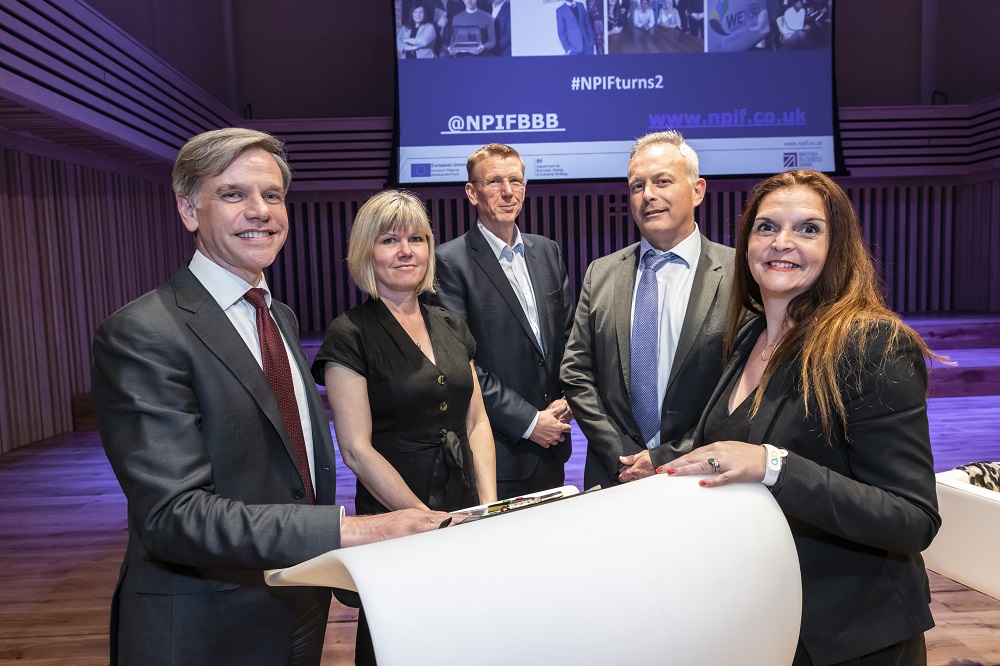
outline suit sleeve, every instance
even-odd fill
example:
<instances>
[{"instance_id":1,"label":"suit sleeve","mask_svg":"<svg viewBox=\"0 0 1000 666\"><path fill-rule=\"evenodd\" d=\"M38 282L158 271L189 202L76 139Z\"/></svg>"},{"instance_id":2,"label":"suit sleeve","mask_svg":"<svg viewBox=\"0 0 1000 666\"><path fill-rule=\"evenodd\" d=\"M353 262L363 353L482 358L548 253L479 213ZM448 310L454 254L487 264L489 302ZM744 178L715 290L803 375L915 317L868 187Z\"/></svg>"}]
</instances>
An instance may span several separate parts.
<instances>
[{"instance_id":1,"label":"suit sleeve","mask_svg":"<svg viewBox=\"0 0 1000 666\"><path fill-rule=\"evenodd\" d=\"M568 38L566 23L561 7L556 10L557 30L559 39L563 48L564 52L570 51L570 46Z\"/></svg>"},{"instance_id":2,"label":"suit sleeve","mask_svg":"<svg viewBox=\"0 0 1000 666\"><path fill-rule=\"evenodd\" d=\"M293 504L248 504L215 494L215 482L221 474L238 474L242 471L215 469L202 433L208 417L204 410L211 397L197 394L195 386L213 382L232 382L227 377L207 377L204 365L212 360L193 356L185 344L185 327L168 323L169 317L131 309L112 316L99 328L94 341L93 395L105 450L128 501L129 522L140 534L145 548L156 559L185 566L226 569L263 569L288 566L340 546L340 507ZM231 446L242 446L246 442L234 441Z\"/></svg>"},{"instance_id":3,"label":"suit sleeve","mask_svg":"<svg viewBox=\"0 0 1000 666\"><path fill-rule=\"evenodd\" d=\"M795 453L789 453L780 489L774 495L785 514L850 541L897 553L919 553L930 544L940 526L925 396L927 381L924 359L911 339L903 333L882 360L889 336L882 326L871 332L861 366L841 377L843 398L847 412L847 440L832 445L845 447L849 474L841 474Z\"/></svg>"},{"instance_id":4,"label":"suit sleeve","mask_svg":"<svg viewBox=\"0 0 1000 666\"><path fill-rule=\"evenodd\" d=\"M476 363L475 366L491 427L508 442L513 444L520 441L525 431L535 418L538 410L517 393L503 384L496 375ZM438 287L435 293L428 298L430 302L456 314L465 322L469 321L468 303L470 296L467 286L460 273L445 259L439 254L436 259L436 275Z\"/></svg>"},{"instance_id":5,"label":"suit sleeve","mask_svg":"<svg viewBox=\"0 0 1000 666\"><path fill-rule=\"evenodd\" d=\"M597 356L598 335L594 328L594 319L591 314L594 284L594 267L592 263L586 274L580 298L577 307L574 325L569 339L561 368L560 377L565 395L573 411L575 420L588 441L588 455L597 458L611 479L615 480L620 467L619 456L636 453L645 449L634 443L628 435L619 429L618 425L608 414L601 393L601 384L598 374L599 363Z\"/></svg>"}]
</instances>

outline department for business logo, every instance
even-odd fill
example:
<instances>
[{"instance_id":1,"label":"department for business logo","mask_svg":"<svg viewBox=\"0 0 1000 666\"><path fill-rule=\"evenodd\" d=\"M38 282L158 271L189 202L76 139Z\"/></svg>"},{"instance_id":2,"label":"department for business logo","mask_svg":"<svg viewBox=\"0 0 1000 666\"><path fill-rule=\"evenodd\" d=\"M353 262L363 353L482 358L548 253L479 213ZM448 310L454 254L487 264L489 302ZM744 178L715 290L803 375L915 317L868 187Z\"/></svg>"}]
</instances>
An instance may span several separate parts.
<instances>
[{"instance_id":1,"label":"department for business logo","mask_svg":"<svg viewBox=\"0 0 1000 666\"><path fill-rule=\"evenodd\" d=\"M410 176L415 178L422 177L431 177L431 163L410 163Z\"/></svg>"},{"instance_id":2,"label":"department for business logo","mask_svg":"<svg viewBox=\"0 0 1000 666\"><path fill-rule=\"evenodd\" d=\"M792 152L783 153L783 167L787 169L798 168L798 153Z\"/></svg>"},{"instance_id":3,"label":"department for business logo","mask_svg":"<svg viewBox=\"0 0 1000 666\"><path fill-rule=\"evenodd\" d=\"M444 135L465 134L485 134L535 132L561 132L566 130L561 127L558 114L546 112L547 113L524 113L453 115L447 120L447 129L439 132Z\"/></svg>"},{"instance_id":4,"label":"department for business logo","mask_svg":"<svg viewBox=\"0 0 1000 666\"><path fill-rule=\"evenodd\" d=\"M759 2L752 1L733 0L732 5L730 0L718 0L710 13L710 26L718 35L728 35L745 29L749 23L754 26L762 8Z\"/></svg>"}]
</instances>

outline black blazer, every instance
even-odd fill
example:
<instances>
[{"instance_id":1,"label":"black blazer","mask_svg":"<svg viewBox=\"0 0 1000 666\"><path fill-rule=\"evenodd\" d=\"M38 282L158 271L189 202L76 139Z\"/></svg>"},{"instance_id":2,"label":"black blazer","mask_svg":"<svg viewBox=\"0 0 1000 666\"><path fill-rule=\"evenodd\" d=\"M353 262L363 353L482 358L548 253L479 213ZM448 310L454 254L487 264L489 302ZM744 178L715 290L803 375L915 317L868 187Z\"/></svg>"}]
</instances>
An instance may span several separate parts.
<instances>
[{"instance_id":1,"label":"black blazer","mask_svg":"<svg viewBox=\"0 0 1000 666\"><path fill-rule=\"evenodd\" d=\"M534 292L544 349L540 349L522 308L492 249L475 225L469 232L436 248L437 292L428 297L428 301L460 315L469 327L477 343L475 362L486 408L496 443L497 478L501 480L520 480L528 477L541 461L562 465L571 455L571 438L547 450L521 437L537 412L562 396L559 380L559 368L573 319L573 302L566 269L559 247L554 241L539 235L522 233L527 268Z\"/></svg>"},{"instance_id":2,"label":"black blazer","mask_svg":"<svg viewBox=\"0 0 1000 666\"><path fill-rule=\"evenodd\" d=\"M882 324L873 329L858 361L858 347L849 345L842 364L841 392L847 412L847 428L835 427L830 444L824 441L814 409L807 418L798 381L795 358L781 366L770 381L750 430L749 443L767 443L789 450L781 480L772 491L788 520L799 556L803 588L803 612L800 640L816 666L842 662L887 647L933 627L928 582L920 553L930 544L940 525L926 410L927 375L924 360L911 339L902 336L882 360L888 341L888 327ZM762 316L743 327L737 345L695 433L695 446L704 445L704 427L708 411L721 399L734 374L742 372L747 357L766 324Z\"/></svg>"},{"instance_id":3,"label":"black blazer","mask_svg":"<svg viewBox=\"0 0 1000 666\"><path fill-rule=\"evenodd\" d=\"M606 487L618 484L619 456L638 453L647 449L632 414L630 394L630 360L631 314L640 245L636 243L591 263L587 271L571 336L561 370L564 389L578 424L589 442L584 479L587 488L599 485ZM649 452L654 466L658 466L690 450L690 436L723 369L722 342L732 281L733 249L709 241L703 235L700 255L661 411L661 445Z\"/></svg>"},{"instance_id":4,"label":"black blazer","mask_svg":"<svg viewBox=\"0 0 1000 666\"><path fill-rule=\"evenodd\" d=\"M322 588L281 588L265 586L261 570L294 565L340 546L340 507L335 506L335 460L326 413L299 348L297 323L290 309L274 300L270 310L291 348L305 382L313 428L317 506L308 505L278 404L258 363L222 309L188 268L183 266L167 284L122 308L99 326L94 342L93 398L105 451L128 501L128 545L112 604L111 663L139 664L224 663L287 664L296 603L329 604L330 591Z\"/></svg>"}]
</instances>

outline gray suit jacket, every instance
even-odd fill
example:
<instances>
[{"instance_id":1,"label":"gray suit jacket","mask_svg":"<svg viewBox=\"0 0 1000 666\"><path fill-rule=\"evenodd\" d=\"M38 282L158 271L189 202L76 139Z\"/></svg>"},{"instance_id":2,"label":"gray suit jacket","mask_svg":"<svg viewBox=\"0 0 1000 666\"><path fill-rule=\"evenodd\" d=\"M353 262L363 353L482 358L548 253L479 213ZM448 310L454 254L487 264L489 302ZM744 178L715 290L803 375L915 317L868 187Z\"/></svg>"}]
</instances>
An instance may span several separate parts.
<instances>
[{"instance_id":1,"label":"gray suit jacket","mask_svg":"<svg viewBox=\"0 0 1000 666\"><path fill-rule=\"evenodd\" d=\"M112 605L111 663L137 664L228 663L287 664L296 606L329 603L330 591L320 588L269 588L264 584L261 570L289 566L340 546L340 509L335 502L335 459L326 414L297 342L297 323L292 312L280 302L271 303L274 317L296 354L297 367L304 377L313 421L317 506L307 505L288 436L274 396L258 363L224 312L186 266L165 285L120 309L100 326L94 340L93 396L104 448L127 499L129 541Z\"/></svg>"},{"instance_id":2,"label":"gray suit jacket","mask_svg":"<svg viewBox=\"0 0 1000 666\"><path fill-rule=\"evenodd\" d=\"M542 236L522 233L526 262L535 297L544 350L540 349L522 308L492 249L476 226L463 236L441 245L436 251L437 292L427 300L460 315L468 325L477 343L475 361L485 404L496 442L497 479L518 480L527 478L540 463L561 466L571 455L570 439L547 449L521 438L537 412L562 395L559 380L559 368L573 319L573 302L566 269L558 244Z\"/></svg>"},{"instance_id":3,"label":"gray suit jacket","mask_svg":"<svg viewBox=\"0 0 1000 666\"><path fill-rule=\"evenodd\" d=\"M631 307L639 256L639 243L594 261L588 268L561 371L563 387L578 424L589 442L584 483L587 488L597 485L607 487L618 483L619 456L634 454L646 449L632 414L629 391ZM651 459L657 467L691 449L689 434L697 422L723 370L722 344L732 283L733 249L714 243L703 237L701 253L661 412L661 446L651 451Z\"/></svg>"}]
</instances>

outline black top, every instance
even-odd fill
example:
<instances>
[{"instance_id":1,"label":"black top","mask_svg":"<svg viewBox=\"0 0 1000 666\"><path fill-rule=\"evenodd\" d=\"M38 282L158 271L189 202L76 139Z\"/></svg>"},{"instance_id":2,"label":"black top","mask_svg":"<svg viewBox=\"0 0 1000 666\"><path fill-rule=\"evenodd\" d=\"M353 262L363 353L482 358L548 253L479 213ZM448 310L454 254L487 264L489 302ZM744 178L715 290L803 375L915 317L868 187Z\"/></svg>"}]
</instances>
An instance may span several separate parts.
<instances>
[{"instance_id":1,"label":"black top","mask_svg":"<svg viewBox=\"0 0 1000 666\"><path fill-rule=\"evenodd\" d=\"M473 391L473 375L469 364L475 352L475 342L466 325L455 315L437 307L420 305L437 363L432 363L416 345L381 300L370 299L363 304L342 314L331 323L311 370L317 383L325 384L325 364L336 361L366 378L372 421L372 445L400 474L413 493L431 508L448 511L479 504L466 428L466 418ZM388 512L359 481L355 503L357 515ZM338 387L327 387L329 393Z\"/></svg>"},{"instance_id":2,"label":"black top","mask_svg":"<svg viewBox=\"0 0 1000 666\"><path fill-rule=\"evenodd\" d=\"M734 373L728 385L715 403L711 405L706 416L704 435L704 442L709 443L720 441L732 441L745 442L749 440L751 420L750 413L756 389L746 396L730 415L728 407L732 393L735 389L742 374L741 370Z\"/></svg>"}]
</instances>

